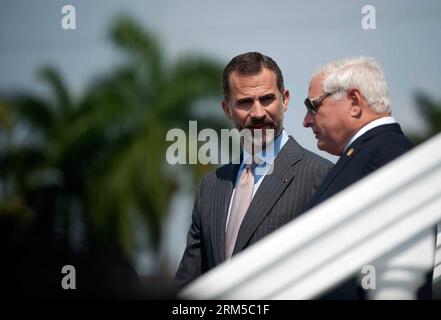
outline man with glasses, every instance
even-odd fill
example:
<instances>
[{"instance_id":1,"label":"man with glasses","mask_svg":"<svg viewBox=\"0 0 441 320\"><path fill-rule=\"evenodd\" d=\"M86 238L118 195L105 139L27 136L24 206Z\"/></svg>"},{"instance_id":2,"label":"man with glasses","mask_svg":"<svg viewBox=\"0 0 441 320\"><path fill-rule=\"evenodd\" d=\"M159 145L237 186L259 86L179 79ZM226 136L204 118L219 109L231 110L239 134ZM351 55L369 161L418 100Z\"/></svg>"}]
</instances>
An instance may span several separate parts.
<instances>
[{"instance_id":1,"label":"man with glasses","mask_svg":"<svg viewBox=\"0 0 441 320\"><path fill-rule=\"evenodd\" d=\"M340 156L339 160L324 180L319 189L305 208L306 211L324 201L412 148L413 144L403 133L399 125L391 115L391 108L387 85L382 69L374 58L361 57L345 59L330 62L314 74L310 82L308 97L305 101L307 112L302 125L311 128L317 140L318 148L334 155ZM364 298L365 292L359 288L359 279L353 278L328 294L323 298L336 299L351 299ZM381 289L370 293L370 298L383 298ZM430 247L435 243L432 235L428 235L425 244ZM421 297L428 298L430 294L430 282L428 286ZM411 263L414 257L407 257ZM377 271L377 279L381 278ZM428 256L429 264L432 257Z\"/></svg>"},{"instance_id":2,"label":"man with glasses","mask_svg":"<svg viewBox=\"0 0 441 320\"><path fill-rule=\"evenodd\" d=\"M305 101L307 112L303 123L304 127L310 127L315 135L318 148L334 155L340 156L339 160L322 184L319 190L308 204L308 209L316 205L358 180L409 150L413 147L413 143L404 135L399 125L391 115L391 108L387 85L381 68L375 59L365 57L345 59L329 63L314 74L310 83L308 97Z\"/></svg>"}]
</instances>

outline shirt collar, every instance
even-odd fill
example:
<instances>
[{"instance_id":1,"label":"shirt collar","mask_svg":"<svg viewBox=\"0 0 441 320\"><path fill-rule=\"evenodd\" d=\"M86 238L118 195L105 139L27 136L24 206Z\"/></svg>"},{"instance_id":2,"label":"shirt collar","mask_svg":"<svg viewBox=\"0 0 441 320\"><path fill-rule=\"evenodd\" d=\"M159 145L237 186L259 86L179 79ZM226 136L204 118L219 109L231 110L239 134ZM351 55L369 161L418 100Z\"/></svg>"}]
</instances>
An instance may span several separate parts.
<instances>
[{"instance_id":1,"label":"shirt collar","mask_svg":"<svg viewBox=\"0 0 441 320\"><path fill-rule=\"evenodd\" d=\"M361 136L368 131L374 128L382 125L396 123L395 119L391 116L386 116L388 117L383 117L375 120L367 124L357 131L346 144L343 150L342 154L343 154L347 151L346 150L357 138Z\"/></svg>"}]
</instances>

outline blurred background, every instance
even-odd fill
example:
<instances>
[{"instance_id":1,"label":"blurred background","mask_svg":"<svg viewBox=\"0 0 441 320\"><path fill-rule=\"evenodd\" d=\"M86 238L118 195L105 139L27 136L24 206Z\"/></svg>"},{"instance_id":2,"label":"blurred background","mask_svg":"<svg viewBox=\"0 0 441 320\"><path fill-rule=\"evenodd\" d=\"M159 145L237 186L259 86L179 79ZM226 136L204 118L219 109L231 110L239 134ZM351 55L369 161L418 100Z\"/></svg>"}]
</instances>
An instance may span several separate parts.
<instances>
[{"instance_id":1,"label":"blurred background","mask_svg":"<svg viewBox=\"0 0 441 320\"><path fill-rule=\"evenodd\" d=\"M38 297L135 297L150 298L175 297L171 282L184 249L195 190L202 175L215 167L210 165L169 165L164 157L170 143L165 138L168 130L179 127L188 133L188 120L198 120L198 128L231 128L220 108L222 67L235 55L249 51L259 51L273 58L283 70L286 88L291 92L290 106L285 116L285 129L305 147L335 162L336 158L318 150L313 135L301 125L305 112L303 104L311 74L323 64L333 59L356 55L375 56L384 68L391 95L393 115L415 142L419 144L441 130L441 65L439 58L441 47L441 2L434 0L419 2L402 0L382 1L276 1L152 0L44 0L1 0L0 7L0 242L2 260L0 275L2 295ZM79 289L69 292L61 289L62 265L74 265ZM376 30L362 29L363 7L366 3L375 7ZM76 30L62 29L63 5L72 5L75 9ZM142 279L140 286L136 274Z\"/></svg>"}]
</instances>

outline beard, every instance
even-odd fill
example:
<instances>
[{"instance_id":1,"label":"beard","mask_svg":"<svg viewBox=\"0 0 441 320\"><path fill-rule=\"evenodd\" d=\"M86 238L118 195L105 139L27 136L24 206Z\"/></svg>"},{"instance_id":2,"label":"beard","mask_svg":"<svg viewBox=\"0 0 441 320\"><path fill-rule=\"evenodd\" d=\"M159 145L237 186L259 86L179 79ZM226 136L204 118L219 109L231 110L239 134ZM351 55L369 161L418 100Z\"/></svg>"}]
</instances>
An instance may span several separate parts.
<instances>
[{"instance_id":1,"label":"beard","mask_svg":"<svg viewBox=\"0 0 441 320\"><path fill-rule=\"evenodd\" d=\"M239 132L242 138L243 136L244 147L247 152L251 154L255 154L261 151L265 150L266 146L270 144L279 136L283 129L282 124L276 125L272 122L261 122L263 123L253 124L247 126Z\"/></svg>"}]
</instances>

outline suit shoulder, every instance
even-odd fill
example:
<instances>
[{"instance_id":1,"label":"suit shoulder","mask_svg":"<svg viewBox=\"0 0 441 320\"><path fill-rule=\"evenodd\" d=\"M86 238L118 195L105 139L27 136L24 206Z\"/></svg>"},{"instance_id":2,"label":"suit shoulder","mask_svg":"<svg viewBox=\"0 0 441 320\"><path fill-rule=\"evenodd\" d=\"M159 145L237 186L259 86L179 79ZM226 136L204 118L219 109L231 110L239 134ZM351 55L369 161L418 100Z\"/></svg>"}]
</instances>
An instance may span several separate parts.
<instances>
[{"instance_id":1,"label":"suit shoulder","mask_svg":"<svg viewBox=\"0 0 441 320\"><path fill-rule=\"evenodd\" d=\"M403 134L395 132L386 132L375 137L370 141L371 148L371 153L377 156L383 156L389 158L393 158L397 157L413 148L414 144Z\"/></svg>"},{"instance_id":2,"label":"suit shoulder","mask_svg":"<svg viewBox=\"0 0 441 320\"><path fill-rule=\"evenodd\" d=\"M388 132L381 136L375 138L371 140L370 147L368 147L368 156L364 171L369 173L379 168L402 155L414 147L413 143L404 135L402 134L392 132Z\"/></svg>"},{"instance_id":3,"label":"suit shoulder","mask_svg":"<svg viewBox=\"0 0 441 320\"><path fill-rule=\"evenodd\" d=\"M321 156L306 149L301 145L291 136L289 136L289 140L288 140L287 144L290 143L291 145L291 150L296 150L292 153L297 153L303 161L304 162L312 166L320 168L329 168L333 166L334 164L330 161Z\"/></svg>"},{"instance_id":4,"label":"suit shoulder","mask_svg":"<svg viewBox=\"0 0 441 320\"><path fill-rule=\"evenodd\" d=\"M201 179L201 184L206 184L204 185L210 184L218 180L219 179L225 179L225 178L230 176L233 170L235 165L231 163L230 163L223 165L203 175Z\"/></svg>"},{"instance_id":5,"label":"suit shoulder","mask_svg":"<svg viewBox=\"0 0 441 320\"><path fill-rule=\"evenodd\" d=\"M330 161L321 156L306 149L304 149L304 160L305 160L313 165L317 167L330 168L334 166L334 164Z\"/></svg>"},{"instance_id":6,"label":"suit shoulder","mask_svg":"<svg viewBox=\"0 0 441 320\"><path fill-rule=\"evenodd\" d=\"M401 128L394 130L386 130L374 135L368 140L372 145L377 146L385 146L392 145L398 148L401 148L405 150L409 150L413 148L414 144L410 140L401 130Z\"/></svg>"},{"instance_id":7,"label":"suit shoulder","mask_svg":"<svg viewBox=\"0 0 441 320\"><path fill-rule=\"evenodd\" d=\"M299 172L304 178L309 180L315 185L314 189L316 190L323 178L327 175L334 165L332 162L308 150L304 149L303 156L301 163L298 167Z\"/></svg>"}]
</instances>

